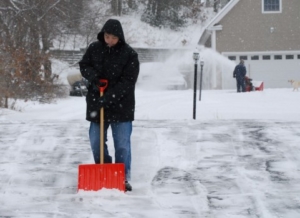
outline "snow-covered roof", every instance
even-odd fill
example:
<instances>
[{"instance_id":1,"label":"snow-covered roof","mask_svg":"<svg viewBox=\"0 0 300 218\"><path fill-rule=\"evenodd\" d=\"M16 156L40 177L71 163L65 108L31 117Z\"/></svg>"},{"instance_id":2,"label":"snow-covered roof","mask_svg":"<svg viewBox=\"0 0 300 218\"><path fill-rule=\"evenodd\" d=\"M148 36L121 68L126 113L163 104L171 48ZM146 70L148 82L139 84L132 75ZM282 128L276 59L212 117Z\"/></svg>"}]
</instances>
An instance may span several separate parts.
<instances>
[{"instance_id":1,"label":"snow-covered roof","mask_svg":"<svg viewBox=\"0 0 300 218\"><path fill-rule=\"evenodd\" d=\"M221 30L223 26L217 25L231 10L240 0L232 0L224 6L210 22L206 25L201 34L198 44L203 45L204 45L210 35L212 30Z\"/></svg>"}]
</instances>

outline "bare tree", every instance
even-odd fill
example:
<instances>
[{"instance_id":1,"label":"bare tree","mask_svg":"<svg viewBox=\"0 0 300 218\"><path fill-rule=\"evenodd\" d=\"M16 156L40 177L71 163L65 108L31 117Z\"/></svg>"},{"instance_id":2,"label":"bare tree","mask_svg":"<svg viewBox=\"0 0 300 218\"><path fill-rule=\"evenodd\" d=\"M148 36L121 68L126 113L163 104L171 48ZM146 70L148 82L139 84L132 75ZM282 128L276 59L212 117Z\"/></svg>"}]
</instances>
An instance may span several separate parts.
<instances>
[{"instance_id":1,"label":"bare tree","mask_svg":"<svg viewBox=\"0 0 300 218\"><path fill-rule=\"evenodd\" d=\"M121 0L111 0L111 6L112 14L114 15L121 16L122 14L122 5L123 1Z\"/></svg>"},{"instance_id":2,"label":"bare tree","mask_svg":"<svg viewBox=\"0 0 300 218\"><path fill-rule=\"evenodd\" d=\"M197 19L197 18L202 16L198 15L201 13L201 8L204 5L198 0L163 0L165 1L157 0L148 0L145 12L142 16L142 20L152 25L157 26L164 26L169 27L175 30L183 26L187 23L187 18Z\"/></svg>"},{"instance_id":3,"label":"bare tree","mask_svg":"<svg viewBox=\"0 0 300 218\"><path fill-rule=\"evenodd\" d=\"M51 64L48 52L51 46L52 40L60 29L66 22L61 22L61 20L65 21L67 16L66 10L70 4L70 0L9 0L0 2L0 34L1 40L0 44L1 62L1 75L3 76L5 84L5 91L3 91L5 100L5 106L7 106L7 98L27 97L25 91L35 95L42 95L47 91L46 88L53 83L53 77L51 69Z\"/></svg>"},{"instance_id":4,"label":"bare tree","mask_svg":"<svg viewBox=\"0 0 300 218\"><path fill-rule=\"evenodd\" d=\"M58 79L58 76L53 74L49 80L45 80L43 77L43 68L37 73L36 69L41 67L41 63L50 57L40 55L39 51L29 53L25 49L21 48L15 48L3 45L1 48L0 59L0 78L1 76L0 85L0 102L4 102L2 107L8 108L8 99L15 99L13 100L22 99L26 100L30 99L32 100L47 101L51 101L63 87L59 86L54 80Z\"/></svg>"},{"instance_id":5,"label":"bare tree","mask_svg":"<svg viewBox=\"0 0 300 218\"><path fill-rule=\"evenodd\" d=\"M86 48L92 41L95 41L98 33L100 32L100 28L111 14L110 11L110 5L107 5L107 4L106 0L99 1L95 1L91 0L88 4L83 5L83 9L84 13L82 15L80 19L80 25L78 30L77 30L80 35L84 36L86 44Z\"/></svg>"}]
</instances>

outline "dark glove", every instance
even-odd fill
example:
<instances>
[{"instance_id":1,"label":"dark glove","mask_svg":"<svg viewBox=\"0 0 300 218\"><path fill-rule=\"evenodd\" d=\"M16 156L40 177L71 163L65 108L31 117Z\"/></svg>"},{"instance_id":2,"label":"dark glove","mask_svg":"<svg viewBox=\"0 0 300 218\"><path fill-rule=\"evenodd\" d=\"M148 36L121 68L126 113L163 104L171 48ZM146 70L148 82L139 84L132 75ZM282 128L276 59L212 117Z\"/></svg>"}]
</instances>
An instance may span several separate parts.
<instances>
[{"instance_id":1,"label":"dark glove","mask_svg":"<svg viewBox=\"0 0 300 218\"><path fill-rule=\"evenodd\" d=\"M98 79L94 77L93 77L89 79L88 82L88 89L90 87L96 92L100 91L99 90L98 86L100 85L99 79Z\"/></svg>"}]
</instances>

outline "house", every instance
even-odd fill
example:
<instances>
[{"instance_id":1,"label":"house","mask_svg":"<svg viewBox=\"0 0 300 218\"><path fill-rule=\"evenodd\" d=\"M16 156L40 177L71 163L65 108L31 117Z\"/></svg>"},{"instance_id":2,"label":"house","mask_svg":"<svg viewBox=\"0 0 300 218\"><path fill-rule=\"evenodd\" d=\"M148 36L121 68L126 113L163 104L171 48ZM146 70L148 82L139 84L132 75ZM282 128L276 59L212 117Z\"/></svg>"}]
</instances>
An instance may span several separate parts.
<instances>
[{"instance_id":1,"label":"house","mask_svg":"<svg viewBox=\"0 0 300 218\"><path fill-rule=\"evenodd\" d=\"M232 0L226 4L212 20L207 24L202 33L198 44L210 47L238 64L240 59L244 59L247 70L247 75L255 80L264 81L265 88L281 88L290 87L289 79L300 80L300 0ZM232 77L232 71L222 72L216 72L215 77L220 78L211 88L231 89L235 87L235 83Z\"/></svg>"}]
</instances>

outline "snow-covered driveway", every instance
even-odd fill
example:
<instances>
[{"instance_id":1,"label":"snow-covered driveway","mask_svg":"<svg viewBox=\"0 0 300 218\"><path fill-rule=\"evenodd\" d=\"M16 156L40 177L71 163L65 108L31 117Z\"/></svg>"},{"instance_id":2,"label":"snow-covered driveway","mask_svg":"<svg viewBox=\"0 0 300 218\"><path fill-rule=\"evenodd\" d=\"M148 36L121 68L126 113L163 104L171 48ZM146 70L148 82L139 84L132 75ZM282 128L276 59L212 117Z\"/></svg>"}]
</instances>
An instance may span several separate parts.
<instances>
[{"instance_id":1,"label":"snow-covered driveway","mask_svg":"<svg viewBox=\"0 0 300 218\"><path fill-rule=\"evenodd\" d=\"M248 120L215 121L171 120L138 120L134 122L134 130L132 139L133 153L132 178L133 192L125 194L115 190L104 190L97 192L77 192L77 166L81 163L93 163L87 135L88 122L81 120L44 120L27 121L0 121L0 217L40 218L49 217L76 217L151 218L155 217L190 218L208 217L219 218L242 218L246 217L277 218L294 218L300 216L300 149L299 144L300 122L279 122Z\"/></svg>"}]
</instances>

